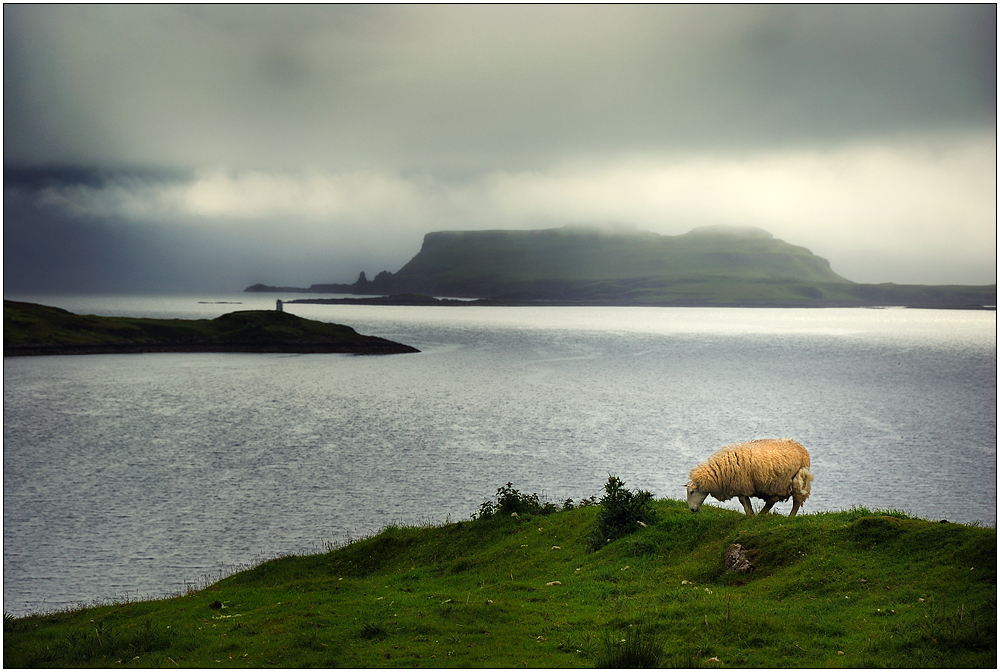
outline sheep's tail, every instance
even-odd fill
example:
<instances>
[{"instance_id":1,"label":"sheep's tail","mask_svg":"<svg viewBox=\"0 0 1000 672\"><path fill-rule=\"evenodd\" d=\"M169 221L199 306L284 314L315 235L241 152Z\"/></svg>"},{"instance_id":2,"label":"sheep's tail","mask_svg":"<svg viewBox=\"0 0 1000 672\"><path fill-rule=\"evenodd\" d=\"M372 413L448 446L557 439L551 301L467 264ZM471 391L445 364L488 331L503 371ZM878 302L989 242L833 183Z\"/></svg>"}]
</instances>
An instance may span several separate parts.
<instances>
[{"instance_id":1,"label":"sheep's tail","mask_svg":"<svg viewBox=\"0 0 1000 672\"><path fill-rule=\"evenodd\" d=\"M792 482L792 487L795 499L801 503L805 501L811 494L811 486L814 476L808 468L802 467L795 475Z\"/></svg>"}]
</instances>

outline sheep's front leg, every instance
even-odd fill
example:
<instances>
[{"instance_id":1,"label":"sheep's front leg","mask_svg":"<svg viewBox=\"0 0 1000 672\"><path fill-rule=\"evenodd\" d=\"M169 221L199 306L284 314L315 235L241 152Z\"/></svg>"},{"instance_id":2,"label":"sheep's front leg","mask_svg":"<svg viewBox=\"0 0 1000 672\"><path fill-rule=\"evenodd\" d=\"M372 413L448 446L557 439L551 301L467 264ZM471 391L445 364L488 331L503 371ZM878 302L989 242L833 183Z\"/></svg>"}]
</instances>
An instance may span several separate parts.
<instances>
[{"instance_id":1,"label":"sheep's front leg","mask_svg":"<svg viewBox=\"0 0 1000 672\"><path fill-rule=\"evenodd\" d=\"M768 513L774 505L778 500L778 497L771 497L766 500L766 502L764 506L759 513L764 514Z\"/></svg>"},{"instance_id":2,"label":"sheep's front leg","mask_svg":"<svg viewBox=\"0 0 1000 672\"><path fill-rule=\"evenodd\" d=\"M789 514L789 517L795 516L801 504L798 500L793 498L793 506Z\"/></svg>"},{"instance_id":3,"label":"sheep's front leg","mask_svg":"<svg viewBox=\"0 0 1000 672\"><path fill-rule=\"evenodd\" d=\"M750 516L754 516L754 513L750 499L748 496L739 496L738 499L745 509L746 515Z\"/></svg>"}]
</instances>

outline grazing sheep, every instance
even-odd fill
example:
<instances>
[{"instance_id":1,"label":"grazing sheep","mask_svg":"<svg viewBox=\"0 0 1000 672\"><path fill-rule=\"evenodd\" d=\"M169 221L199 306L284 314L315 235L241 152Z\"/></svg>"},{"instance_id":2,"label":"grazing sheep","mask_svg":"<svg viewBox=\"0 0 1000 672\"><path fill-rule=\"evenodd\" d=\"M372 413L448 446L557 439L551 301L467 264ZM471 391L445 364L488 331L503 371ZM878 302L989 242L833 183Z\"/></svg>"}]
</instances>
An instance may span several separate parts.
<instances>
[{"instance_id":1,"label":"grazing sheep","mask_svg":"<svg viewBox=\"0 0 1000 672\"><path fill-rule=\"evenodd\" d=\"M809 496L814 475L809 471L810 459L808 451L800 444L790 439L762 439L727 446L717 451L704 462L691 470L687 491L688 506L695 513L709 494L721 502L737 496L748 516L754 513L749 497L755 497L766 501L760 513L767 513L776 502L793 498L793 506L789 516L793 516Z\"/></svg>"}]
</instances>

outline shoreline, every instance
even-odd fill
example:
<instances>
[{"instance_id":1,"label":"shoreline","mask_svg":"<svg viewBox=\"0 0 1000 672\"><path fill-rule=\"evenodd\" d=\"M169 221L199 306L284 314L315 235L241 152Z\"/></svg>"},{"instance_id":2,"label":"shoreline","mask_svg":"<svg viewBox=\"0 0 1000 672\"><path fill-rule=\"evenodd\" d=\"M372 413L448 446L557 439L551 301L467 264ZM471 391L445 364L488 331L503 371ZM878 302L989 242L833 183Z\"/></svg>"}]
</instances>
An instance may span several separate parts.
<instances>
[{"instance_id":1,"label":"shoreline","mask_svg":"<svg viewBox=\"0 0 1000 672\"><path fill-rule=\"evenodd\" d=\"M841 301L789 303L785 302L722 302L684 301L637 303L582 301L546 299L523 300L496 298L462 299L438 298L428 295L400 294L402 295L372 296L357 298L302 298L282 301L286 304L407 306L467 306L490 307L593 307L598 308L619 307L718 308L855 308L878 309L901 308L937 310L997 311L996 305L950 305L913 303L909 304L874 304Z\"/></svg>"},{"instance_id":2,"label":"shoreline","mask_svg":"<svg viewBox=\"0 0 1000 672\"><path fill-rule=\"evenodd\" d=\"M381 343L361 342L332 345L320 343L296 343L292 344L276 342L270 344L250 343L245 344L209 343L187 345L183 344L153 343L77 345L45 344L4 347L4 357L58 356L75 355L184 353L244 353L267 354L335 354L380 355L420 353L416 348L384 339L378 339Z\"/></svg>"}]
</instances>

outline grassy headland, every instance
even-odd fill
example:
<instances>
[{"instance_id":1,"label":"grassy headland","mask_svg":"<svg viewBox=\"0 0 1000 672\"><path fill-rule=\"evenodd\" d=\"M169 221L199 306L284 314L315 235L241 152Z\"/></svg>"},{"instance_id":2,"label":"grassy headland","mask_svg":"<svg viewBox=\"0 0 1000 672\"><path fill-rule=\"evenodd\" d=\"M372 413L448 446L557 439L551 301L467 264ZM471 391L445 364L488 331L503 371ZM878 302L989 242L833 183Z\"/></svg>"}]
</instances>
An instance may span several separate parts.
<instances>
[{"instance_id":1,"label":"grassy headland","mask_svg":"<svg viewBox=\"0 0 1000 672\"><path fill-rule=\"evenodd\" d=\"M845 511L787 517L775 515L753 517L710 506L693 515L682 501L654 500L648 525L603 545L594 543L600 505L523 509L517 518L497 509L496 515L440 526L388 527L376 535L321 554L279 558L230 576L202 590L169 599L101 606L54 614L4 619L4 666L197 667L464 667L680 666L685 667L996 667L996 528L912 519L899 512ZM740 544L755 568L750 574L727 571L722 558L730 544Z\"/></svg>"},{"instance_id":2,"label":"grassy headland","mask_svg":"<svg viewBox=\"0 0 1000 672\"><path fill-rule=\"evenodd\" d=\"M77 315L59 308L30 303L4 300L4 356L155 352L274 352L384 354L418 352L414 348L377 337L360 335L350 327L304 319L288 313L273 311L237 311L212 319L186 320Z\"/></svg>"},{"instance_id":3,"label":"grassy headland","mask_svg":"<svg viewBox=\"0 0 1000 672\"><path fill-rule=\"evenodd\" d=\"M807 307L892 306L980 309L996 305L996 286L935 286L855 283L835 273L827 260L802 247L774 238L770 233L753 227L701 227L682 235L671 236L636 230L568 226L549 230L442 231L426 234L421 250L397 272L382 271L369 281L363 272L354 284L315 284L307 289L254 285L244 290L372 295L428 295L485 299L483 305L594 305ZM413 299L402 296L379 303L412 303Z\"/></svg>"}]
</instances>

